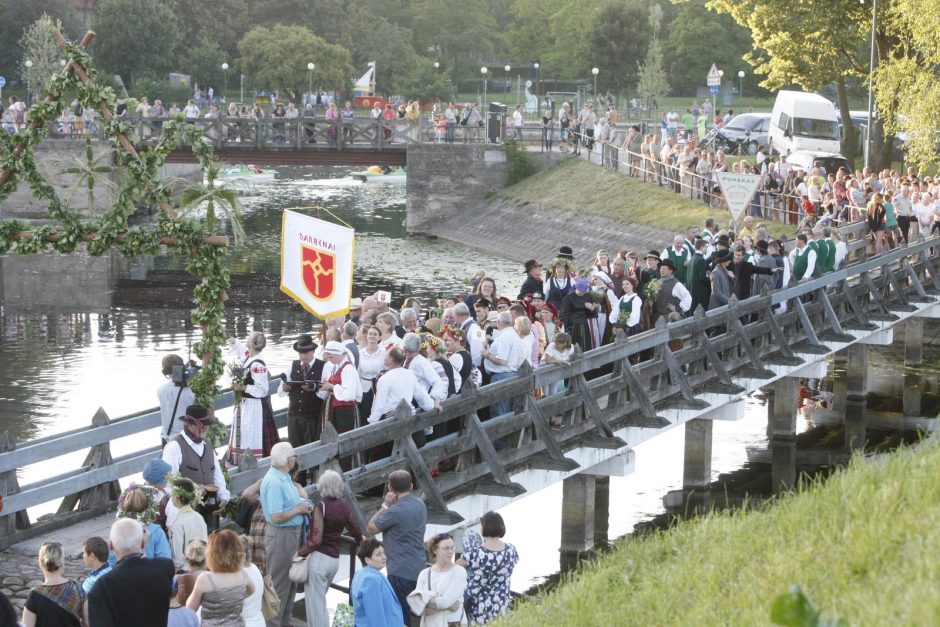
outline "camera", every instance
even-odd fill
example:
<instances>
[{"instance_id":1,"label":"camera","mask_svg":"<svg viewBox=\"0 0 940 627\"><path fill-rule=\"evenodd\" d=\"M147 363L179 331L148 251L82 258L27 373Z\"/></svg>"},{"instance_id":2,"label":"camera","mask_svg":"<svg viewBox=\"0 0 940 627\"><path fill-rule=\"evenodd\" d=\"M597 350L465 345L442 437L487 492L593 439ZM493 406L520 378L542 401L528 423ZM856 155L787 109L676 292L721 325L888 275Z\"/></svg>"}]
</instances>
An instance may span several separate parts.
<instances>
[{"instance_id":1,"label":"camera","mask_svg":"<svg viewBox=\"0 0 940 627\"><path fill-rule=\"evenodd\" d=\"M187 364L173 366L172 371L171 380L177 387L186 387L187 383L197 374L200 368L194 361L191 361Z\"/></svg>"}]
</instances>

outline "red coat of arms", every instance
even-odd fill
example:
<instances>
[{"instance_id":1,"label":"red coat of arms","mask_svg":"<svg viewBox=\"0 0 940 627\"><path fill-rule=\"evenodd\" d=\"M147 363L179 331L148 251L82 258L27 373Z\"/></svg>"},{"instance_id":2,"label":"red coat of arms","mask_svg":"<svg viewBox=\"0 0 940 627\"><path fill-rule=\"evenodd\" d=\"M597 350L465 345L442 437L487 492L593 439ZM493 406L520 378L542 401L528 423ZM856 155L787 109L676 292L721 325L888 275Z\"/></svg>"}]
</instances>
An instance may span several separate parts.
<instances>
[{"instance_id":1,"label":"red coat of arms","mask_svg":"<svg viewBox=\"0 0 940 627\"><path fill-rule=\"evenodd\" d=\"M328 300L333 296L335 289L335 255L329 252L303 244L301 244L302 279L305 287L312 297L318 300Z\"/></svg>"}]
</instances>

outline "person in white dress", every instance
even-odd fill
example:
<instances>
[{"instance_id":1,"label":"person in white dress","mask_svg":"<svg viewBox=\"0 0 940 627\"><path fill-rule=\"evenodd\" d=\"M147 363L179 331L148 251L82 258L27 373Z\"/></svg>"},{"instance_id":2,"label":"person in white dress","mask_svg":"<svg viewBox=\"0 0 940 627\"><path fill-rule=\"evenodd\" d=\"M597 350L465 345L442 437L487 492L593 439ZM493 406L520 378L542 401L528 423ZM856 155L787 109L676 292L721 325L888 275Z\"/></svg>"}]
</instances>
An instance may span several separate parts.
<instances>
[{"instance_id":1,"label":"person in white dress","mask_svg":"<svg viewBox=\"0 0 940 627\"><path fill-rule=\"evenodd\" d=\"M271 447L277 440L277 432L274 424L269 392L270 388L268 370L265 363L259 356L267 341L261 332L252 332L244 344L231 337L229 342L237 360L243 360L244 376L243 381L233 381L233 388L241 392L242 398L233 421L229 443L229 462L236 466L243 454L249 454L257 458L269 456Z\"/></svg>"}]
</instances>

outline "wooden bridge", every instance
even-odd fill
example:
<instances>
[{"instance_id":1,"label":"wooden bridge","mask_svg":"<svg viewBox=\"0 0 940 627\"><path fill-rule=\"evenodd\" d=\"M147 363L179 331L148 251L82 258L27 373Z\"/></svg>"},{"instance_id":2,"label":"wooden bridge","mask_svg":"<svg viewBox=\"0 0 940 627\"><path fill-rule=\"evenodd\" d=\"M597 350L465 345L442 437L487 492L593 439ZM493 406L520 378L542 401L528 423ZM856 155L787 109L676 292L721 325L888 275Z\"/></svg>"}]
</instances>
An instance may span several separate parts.
<instances>
[{"instance_id":1,"label":"wooden bridge","mask_svg":"<svg viewBox=\"0 0 940 627\"><path fill-rule=\"evenodd\" d=\"M770 413L772 441L785 441L795 433L795 406L796 380L841 350L891 342L895 325L938 315L940 238L910 245L867 260L866 255L867 229L863 223L843 228L851 265L813 280L708 311L577 356L570 364L520 370L518 377L466 392L445 402L443 411L410 415L410 408L401 406L396 417L337 436L329 428L321 441L297 449L303 468L336 468L338 459L361 454L381 444L395 443L391 457L356 467L345 473L347 492L357 517L363 524L379 501L353 496L383 484L390 471L407 468L416 476L419 493L428 502L430 524L453 529L472 524L485 512L566 479L565 499L579 490L568 490L569 480L631 473L634 446L672 428L686 424L686 484L693 486L710 482L712 419L738 419L741 397L777 380L779 398ZM4 506L0 522L0 543L2 547L107 510L117 496L117 480L140 472L146 460L160 453L156 445L113 460L108 442L155 428L160 414L152 410L112 421L100 411L90 427L16 445L6 433L0 440L0 489ZM60 455L90 449L83 466L28 485L18 486L16 469L35 464L54 464ZM232 473L230 486L234 495L264 475L270 462L248 458ZM454 419L460 420L461 430L416 448L411 434ZM61 498L65 499L52 523L29 525L25 510ZM514 401L514 411L481 423L477 411L505 398ZM448 458L458 458L456 471L433 477L429 469ZM533 391L566 380L566 391L536 400ZM858 403L858 382L849 384L848 400ZM231 392L220 397L217 408L231 407ZM551 415L564 417L561 428L548 426ZM507 439L511 446L497 451L492 442ZM275 416L280 427L286 422L283 410ZM793 477L779 476L780 484L792 483ZM591 377L603 367L608 374Z\"/></svg>"}]
</instances>

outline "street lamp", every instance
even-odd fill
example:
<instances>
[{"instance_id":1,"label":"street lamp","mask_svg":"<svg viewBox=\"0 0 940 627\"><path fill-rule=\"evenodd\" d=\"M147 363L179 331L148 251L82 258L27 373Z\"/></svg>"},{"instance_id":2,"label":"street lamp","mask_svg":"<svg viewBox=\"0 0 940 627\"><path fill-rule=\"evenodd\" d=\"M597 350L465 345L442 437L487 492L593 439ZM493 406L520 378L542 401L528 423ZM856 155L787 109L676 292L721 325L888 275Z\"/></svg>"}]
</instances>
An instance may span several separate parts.
<instances>
[{"instance_id":1,"label":"street lamp","mask_svg":"<svg viewBox=\"0 0 940 627\"><path fill-rule=\"evenodd\" d=\"M437 61L436 60L433 64L433 66L435 69L435 70L439 69L440 65L441 64Z\"/></svg>"},{"instance_id":2,"label":"street lamp","mask_svg":"<svg viewBox=\"0 0 940 627\"><path fill-rule=\"evenodd\" d=\"M488 68L484 66L485 67L481 67L480 71L483 78L483 110L486 111L487 87L487 78Z\"/></svg>"},{"instance_id":3,"label":"street lamp","mask_svg":"<svg viewBox=\"0 0 940 627\"><path fill-rule=\"evenodd\" d=\"M724 72L723 70L719 70L718 72L719 76L719 94L721 91L721 86L722 88L721 80L723 77Z\"/></svg>"},{"instance_id":4,"label":"street lamp","mask_svg":"<svg viewBox=\"0 0 940 627\"><path fill-rule=\"evenodd\" d=\"M539 78L540 64L537 60L533 64L536 74L535 94L537 97L537 102L538 116L541 117L541 102L539 84Z\"/></svg>"},{"instance_id":5,"label":"street lamp","mask_svg":"<svg viewBox=\"0 0 940 627\"><path fill-rule=\"evenodd\" d=\"M593 75L594 79L594 89L593 93L596 103L598 98L597 87L597 77L599 73L599 69L597 67L593 67L591 71Z\"/></svg>"},{"instance_id":6,"label":"street lamp","mask_svg":"<svg viewBox=\"0 0 940 627\"><path fill-rule=\"evenodd\" d=\"M506 85L505 90L507 94L510 92L510 86L508 78L508 75L511 69L511 66L507 63L504 67L506 79Z\"/></svg>"},{"instance_id":7,"label":"street lamp","mask_svg":"<svg viewBox=\"0 0 940 627\"><path fill-rule=\"evenodd\" d=\"M743 80L745 76L745 71L741 70L738 71L738 76L740 80L739 96L743 98Z\"/></svg>"},{"instance_id":8,"label":"street lamp","mask_svg":"<svg viewBox=\"0 0 940 627\"><path fill-rule=\"evenodd\" d=\"M227 62L223 62L221 66L224 76L224 84L223 88L222 101L226 103L227 85L227 73L229 69L229 65Z\"/></svg>"},{"instance_id":9,"label":"street lamp","mask_svg":"<svg viewBox=\"0 0 940 627\"><path fill-rule=\"evenodd\" d=\"M307 63L308 75L308 102L316 102L315 98L313 98L312 89L312 84L313 72L315 68L315 64L311 62Z\"/></svg>"},{"instance_id":10,"label":"street lamp","mask_svg":"<svg viewBox=\"0 0 940 627\"><path fill-rule=\"evenodd\" d=\"M27 59L24 64L27 70L26 83L27 81L27 88L26 103L28 107L30 103L30 95L31 89L30 85L31 79L31 69L33 65L31 60Z\"/></svg>"}]
</instances>

